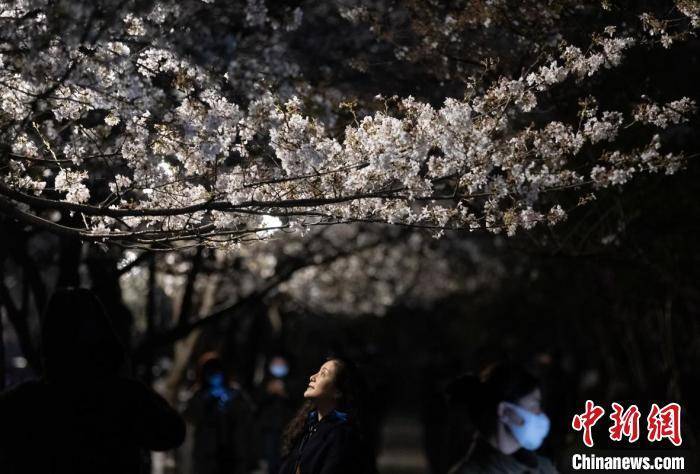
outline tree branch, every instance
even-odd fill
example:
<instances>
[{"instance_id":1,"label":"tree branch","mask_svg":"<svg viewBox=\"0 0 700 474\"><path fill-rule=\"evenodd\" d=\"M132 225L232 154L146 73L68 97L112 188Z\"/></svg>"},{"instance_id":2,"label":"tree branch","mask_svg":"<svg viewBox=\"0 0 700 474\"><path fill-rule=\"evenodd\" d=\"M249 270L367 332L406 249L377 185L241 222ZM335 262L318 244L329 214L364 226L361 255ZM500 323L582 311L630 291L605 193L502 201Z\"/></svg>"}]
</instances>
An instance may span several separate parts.
<instances>
[{"instance_id":1,"label":"tree branch","mask_svg":"<svg viewBox=\"0 0 700 474\"><path fill-rule=\"evenodd\" d=\"M260 300L284 282L289 280L296 272L306 267L324 265L333 261L378 245L379 242L373 242L353 249L334 253L319 260L310 259L295 263L290 265L270 278L257 290L231 304L227 304L211 313L191 322L177 326L167 331L152 336L138 346L133 353L134 361L140 361L150 353L154 348L173 343L188 336L192 331L236 315L250 304Z\"/></svg>"}]
</instances>

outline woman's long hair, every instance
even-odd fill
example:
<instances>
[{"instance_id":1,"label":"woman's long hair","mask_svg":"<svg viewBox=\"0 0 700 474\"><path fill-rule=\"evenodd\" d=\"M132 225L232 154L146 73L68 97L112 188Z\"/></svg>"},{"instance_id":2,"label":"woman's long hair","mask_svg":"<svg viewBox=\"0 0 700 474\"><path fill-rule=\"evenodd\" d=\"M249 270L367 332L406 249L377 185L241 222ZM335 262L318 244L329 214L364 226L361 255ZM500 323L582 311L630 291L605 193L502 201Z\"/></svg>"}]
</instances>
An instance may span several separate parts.
<instances>
[{"instance_id":1,"label":"woman's long hair","mask_svg":"<svg viewBox=\"0 0 700 474\"><path fill-rule=\"evenodd\" d=\"M521 365L505 363L497 363L488 367L478 375L470 374L465 375L455 380L448 389L448 396L453 403L466 405L469 414L477 429L482 435L489 436L495 432L497 425L497 407L500 402L505 401L512 403L517 403L519 399L533 392L539 385L539 381Z\"/></svg>"},{"instance_id":2,"label":"woman's long hair","mask_svg":"<svg viewBox=\"0 0 700 474\"><path fill-rule=\"evenodd\" d=\"M364 380L356 366L349 360L338 357L332 357L327 360L334 362L336 367L334 379L335 386L340 393L337 403L336 409L348 415L348 419L358 431L361 436L363 425L362 421L365 386ZM313 402L309 400L304 402L286 428L282 438L283 455L288 455L304 435L305 428L309 415L314 409Z\"/></svg>"}]
</instances>

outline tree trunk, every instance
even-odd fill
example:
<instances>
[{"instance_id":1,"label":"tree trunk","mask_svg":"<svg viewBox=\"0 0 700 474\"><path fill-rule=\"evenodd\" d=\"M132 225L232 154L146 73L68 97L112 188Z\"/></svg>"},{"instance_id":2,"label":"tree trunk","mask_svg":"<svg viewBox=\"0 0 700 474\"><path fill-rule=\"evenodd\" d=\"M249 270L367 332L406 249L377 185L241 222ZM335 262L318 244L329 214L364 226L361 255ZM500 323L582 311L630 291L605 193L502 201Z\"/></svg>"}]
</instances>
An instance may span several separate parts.
<instances>
[{"instance_id":1,"label":"tree trunk","mask_svg":"<svg viewBox=\"0 0 700 474\"><path fill-rule=\"evenodd\" d=\"M0 392L4 390L5 386L5 370L6 366L5 355L4 330L3 319L3 312L0 307Z\"/></svg>"},{"instance_id":2,"label":"tree trunk","mask_svg":"<svg viewBox=\"0 0 700 474\"><path fill-rule=\"evenodd\" d=\"M59 271L57 287L81 287L79 270L82 250L82 244L78 239L68 238L60 238ZM39 308L40 312L44 308Z\"/></svg>"},{"instance_id":3,"label":"tree trunk","mask_svg":"<svg viewBox=\"0 0 700 474\"><path fill-rule=\"evenodd\" d=\"M184 378L188 365L202 330L196 329L188 335L185 339L175 342L174 348L173 365L165 380L165 388L166 392L164 395L172 404L177 398L177 392ZM214 272L213 275L207 277L209 281L204 290L200 305L198 314L209 314L213 309L216 303L216 297L218 288L222 278L221 272ZM218 269L224 262L224 255L217 254L216 261ZM179 320L183 320L181 312Z\"/></svg>"},{"instance_id":4,"label":"tree trunk","mask_svg":"<svg viewBox=\"0 0 700 474\"><path fill-rule=\"evenodd\" d=\"M152 254L148 261L148 285L146 307L146 339L150 340L156 332L156 292L157 288L156 275L156 255ZM143 359L142 376L143 381L148 385L152 385L153 379L153 356L154 352L151 348Z\"/></svg>"},{"instance_id":5,"label":"tree trunk","mask_svg":"<svg viewBox=\"0 0 700 474\"><path fill-rule=\"evenodd\" d=\"M9 321L12 325L15 331L20 348L29 365L33 370L38 372L40 368L40 363L38 351L33 344L27 318L27 313L18 309L13 300L4 282L0 281L0 299L6 312ZM26 279L24 283L26 286Z\"/></svg>"},{"instance_id":6,"label":"tree trunk","mask_svg":"<svg viewBox=\"0 0 700 474\"><path fill-rule=\"evenodd\" d=\"M131 332L133 324L133 316L128 307L124 304L119 280L121 273L117 266L120 253L111 252L106 254L94 248L90 248L86 261L92 284L92 288L101 300L110 318L114 328L127 353L131 353Z\"/></svg>"}]
</instances>

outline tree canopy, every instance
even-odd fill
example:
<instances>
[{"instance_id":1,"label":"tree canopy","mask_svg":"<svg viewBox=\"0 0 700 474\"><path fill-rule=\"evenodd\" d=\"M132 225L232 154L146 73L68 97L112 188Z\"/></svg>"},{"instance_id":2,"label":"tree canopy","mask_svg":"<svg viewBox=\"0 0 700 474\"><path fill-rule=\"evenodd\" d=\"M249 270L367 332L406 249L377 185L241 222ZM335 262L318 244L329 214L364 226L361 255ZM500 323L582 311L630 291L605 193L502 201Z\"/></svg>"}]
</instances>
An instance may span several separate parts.
<instances>
[{"instance_id":1,"label":"tree canopy","mask_svg":"<svg viewBox=\"0 0 700 474\"><path fill-rule=\"evenodd\" d=\"M541 223L554 226L606 188L618 187L645 173L675 174L695 152L683 146L678 134L687 133L697 105L689 91L656 88L652 73L637 70L633 86L619 79L642 54L681 62L688 51L674 52L691 41L699 24L700 7L695 2L606 2L587 5L569 1L531 2L483 1L327 2L223 2L190 0L173 5L137 1L57 2L25 0L0 5L0 103L0 209L15 220L82 239L153 248L200 244L227 249L249 240L267 239L281 231L305 233L311 227L357 222L384 223L432 229L438 235L449 229L483 230L511 235Z\"/></svg>"}]
</instances>

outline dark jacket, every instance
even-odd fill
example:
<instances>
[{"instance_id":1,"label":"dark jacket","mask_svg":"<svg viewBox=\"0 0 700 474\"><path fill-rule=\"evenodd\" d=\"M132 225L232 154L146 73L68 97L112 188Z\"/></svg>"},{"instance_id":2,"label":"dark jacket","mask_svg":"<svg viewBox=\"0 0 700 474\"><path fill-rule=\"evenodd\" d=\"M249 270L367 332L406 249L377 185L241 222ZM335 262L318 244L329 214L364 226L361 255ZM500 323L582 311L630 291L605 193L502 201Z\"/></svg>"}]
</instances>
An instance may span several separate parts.
<instances>
[{"instance_id":1,"label":"dark jacket","mask_svg":"<svg viewBox=\"0 0 700 474\"><path fill-rule=\"evenodd\" d=\"M362 474L371 473L367 450L363 448L363 443L355 427L345 414L337 411L332 412L319 421L316 411L310 413L306 426L304 435L284 461L279 474Z\"/></svg>"},{"instance_id":2,"label":"dark jacket","mask_svg":"<svg viewBox=\"0 0 700 474\"><path fill-rule=\"evenodd\" d=\"M98 300L88 290L61 290L53 297L42 325L42 350L44 373L41 380L28 382L0 395L0 474L40 474L139 474L147 450L165 450L176 447L184 441L185 429L184 422L165 400L141 383L118 375L124 356L123 350Z\"/></svg>"},{"instance_id":3,"label":"dark jacket","mask_svg":"<svg viewBox=\"0 0 700 474\"><path fill-rule=\"evenodd\" d=\"M41 381L27 382L0 396L0 472L4 474L36 473L47 474L95 474L132 474L141 472L142 458L150 450L166 450L178 446L184 439L184 423L176 412L159 396L137 381L114 377L79 385L72 384L68 386Z\"/></svg>"},{"instance_id":4,"label":"dark jacket","mask_svg":"<svg viewBox=\"0 0 700 474\"><path fill-rule=\"evenodd\" d=\"M533 452L522 449L510 456L502 453L490 445L483 437L477 436L474 441L466 457L450 470L450 474L557 474L557 470L549 460Z\"/></svg>"},{"instance_id":5,"label":"dark jacket","mask_svg":"<svg viewBox=\"0 0 700 474\"><path fill-rule=\"evenodd\" d=\"M251 455L252 447L252 422L253 406L245 393L239 387L229 387L229 400L222 402L206 389L200 389L191 397L183 414L186 420L194 426L193 441L193 455L194 469L197 474L235 474L248 472L251 462L254 460Z\"/></svg>"},{"instance_id":6,"label":"dark jacket","mask_svg":"<svg viewBox=\"0 0 700 474\"><path fill-rule=\"evenodd\" d=\"M285 427L294 415L294 403L283 393L271 393L265 390L258 395L258 412L256 425L258 437L257 441L262 458L267 461L269 473L275 474L279 472L282 462L281 456L282 448L282 438ZM269 379L261 385L267 388L267 383L273 379ZM274 382L285 384L279 379Z\"/></svg>"}]
</instances>

